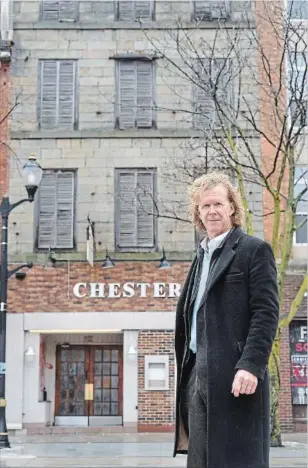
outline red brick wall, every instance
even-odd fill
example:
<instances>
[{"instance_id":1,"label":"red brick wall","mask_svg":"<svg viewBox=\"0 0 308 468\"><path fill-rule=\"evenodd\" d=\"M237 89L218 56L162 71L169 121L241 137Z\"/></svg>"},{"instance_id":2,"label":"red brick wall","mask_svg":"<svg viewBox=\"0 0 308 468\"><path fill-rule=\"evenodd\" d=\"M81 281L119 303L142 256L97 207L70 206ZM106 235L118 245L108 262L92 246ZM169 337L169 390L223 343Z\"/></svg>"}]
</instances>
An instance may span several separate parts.
<instances>
[{"instance_id":1,"label":"red brick wall","mask_svg":"<svg viewBox=\"0 0 308 468\"><path fill-rule=\"evenodd\" d=\"M173 265L171 269L161 270L157 268L158 262L128 262L117 262L115 268L106 270L101 268L101 264L97 263L93 268L87 262L65 263L59 264L55 267L34 266L32 270L27 272L27 278L23 281L10 280L9 285L9 295L8 299L9 311L16 313L41 311L39 312L66 312L73 311L77 312L94 311L117 311L121 310L140 311L174 311L177 300L176 298L168 298L168 289L165 298L152 298L153 289L149 288L148 297L139 297L139 291L133 298L123 297L115 299L111 298L76 298L73 294L73 288L75 284L80 282L91 283L122 283L129 282L138 283L143 282L178 283L182 284L187 274L190 263L178 263Z\"/></svg>"},{"instance_id":2,"label":"red brick wall","mask_svg":"<svg viewBox=\"0 0 308 468\"><path fill-rule=\"evenodd\" d=\"M139 332L138 349L138 408L138 432L161 431L165 432L174 430L175 389L175 371L174 348L174 331L156 331L151 330ZM145 390L145 355L169 355L169 391L149 391Z\"/></svg>"},{"instance_id":3,"label":"red brick wall","mask_svg":"<svg viewBox=\"0 0 308 468\"><path fill-rule=\"evenodd\" d=\"M290 381L291 373L290 347L289 336L289 328L282 329L281 342L281 362L280 375L281 379L280 400L280 418L282 430L287 432L292 431L294 427L293 420L292 401ZM289 275L286 279L284 291L284 300L281 309L281 317L287 316L290 310L291 305L296 293L300 286L303 278L301 275ZM307 298L304 299L296 315L296 318L306 317L307 312Z\"/></svg>"},{"instance_id":4,"label":"red brick wall","mask_svg":"<svg viewBox=\"0 0 308 468\"><path fill-rule=\"evenodd\" d=\"M256 18L256 25L259 42L259 99L260 124L259 126L262 166L262 172L267 175L273 173L268 181L273 188L277 187L277 183L281 165L282 155L277 153L282 133L282 123L285 112L285 106L286 92L285 88L280 86L284 81L283 72L280 72L280 66L283 59L284 46L283 22L285 6L283 0L255 0ZM264 235L266 240L272 240L273 216L268 213L273 213L273 197L265 187L263 190L263 208L265 216L264 218ZM281 192L287 195L287 184L288 172L285 168L283 183L281 188ZM274 102L277 90L279 90L278 104ZM267 67L266 60L270 62L270 68ZM281 70L285 70L282 66Z\"/></svg>"},{"instance_id":5,"label":"red brick wall","mask_svg":"<svg viewBox=\"0 0 308 468\"><path fill-rule=\"evenodd\" d=\"M5 143L8 143L9 138L8 133L8 120L7 116L9 111L9 101L10 79L10 67L8 64L4 64L0 62L0 198L8 192L8 149Z\"/></svg>"}]
</instances>

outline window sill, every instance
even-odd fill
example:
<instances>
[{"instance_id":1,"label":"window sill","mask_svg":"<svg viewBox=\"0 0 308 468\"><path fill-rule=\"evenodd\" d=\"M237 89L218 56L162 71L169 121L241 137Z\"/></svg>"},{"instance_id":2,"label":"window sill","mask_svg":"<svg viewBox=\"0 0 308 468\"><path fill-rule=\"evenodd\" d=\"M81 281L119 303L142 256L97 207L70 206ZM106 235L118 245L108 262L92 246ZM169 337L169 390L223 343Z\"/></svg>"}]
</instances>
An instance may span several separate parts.
<instances>
[{"instance_id":1,"label":"window sill","mask_svg":"<svg viewBox=\"0 0 308 468\"><path fill-rule=\"evenodd\" d=\"M201 138L204 134L203 132L191 129L143 129L136 129L124 131L125 130L94 130L69 130L65 131L55 130L50 131L42 130L27 132L19 131L11 132L11 140L36 139L71 139L104 138L108 139L145 138L188 138L197 137ZM250 131L244 131L245 135L248 137L254 137L254 132ZM258 137L257 133L255 136ZM223 132L221 134L223 137Z\"/></svg>"},{"instance_id":2,"label":"window sill","mask_svg":"<svg viewBox=\"0 0 308 468\"><path fill-rule=\"evenodd\" d=\"M178 29L178 23L175 21L149 21L141 23L139 22L111 21L99 22L61 22L53 21L45 22L40 21L36 22L16 22L14 25L14 30L43 30L47 29L66 30L113 30L126 29L130 30L167 29ZM232 21L233 20L224 22L224 28L230 28L234 29L235 25L239 29L244 29L248 27L254 27L254 24L249 24L243 20L241 21L238 20ZM219 21L205 21L198 24L198 29L215 29ZM191 21L183 21L181 28L184 29L196 29L196 23Z\"/></svg>"}]
</instances>

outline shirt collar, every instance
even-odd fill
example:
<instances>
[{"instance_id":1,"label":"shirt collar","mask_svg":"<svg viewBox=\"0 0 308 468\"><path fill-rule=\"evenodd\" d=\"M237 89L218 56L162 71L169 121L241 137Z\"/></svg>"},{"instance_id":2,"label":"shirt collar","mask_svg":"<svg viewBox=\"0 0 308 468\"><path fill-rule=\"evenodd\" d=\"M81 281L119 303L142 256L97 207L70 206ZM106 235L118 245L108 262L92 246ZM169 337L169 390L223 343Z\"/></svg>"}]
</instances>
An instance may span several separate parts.
<instances>
[{"instance_id":1,"label":"shirt collar","mask_svg":"<svg viewBox=\"0 0 308 468\"><path fill-rule=\"evenodd\" d=\"M208 251L212 252L219 247L222 242L228 234L229 233L231 229L229 229L229 230L222 234L212 239L211 240L206 237L202 240L201 244L202 248L206 251L208 250Z\"/></svg>"}]
</instances>

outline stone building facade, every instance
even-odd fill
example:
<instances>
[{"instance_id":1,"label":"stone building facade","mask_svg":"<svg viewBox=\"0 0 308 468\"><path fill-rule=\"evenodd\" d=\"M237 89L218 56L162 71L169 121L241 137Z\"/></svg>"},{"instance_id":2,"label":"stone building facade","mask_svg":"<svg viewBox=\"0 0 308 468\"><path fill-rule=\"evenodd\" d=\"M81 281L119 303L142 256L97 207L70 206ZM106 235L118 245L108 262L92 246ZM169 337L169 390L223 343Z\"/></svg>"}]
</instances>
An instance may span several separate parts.
<instances>
[{"instance_id":1,"label":"stone building facade","mask_svg":"<svg viewBox=\"0 0 308 468\"><path fill-rule=\"evenodd\" d=\"M215 9L208 14L210 2L172 1L168 2L36 1L14 2L14 43L11 70L12 79L11 102L19 101L10 121L10 136L7 127L0 127L10 138L11 156L5 155L2 175L9 171L9 192L12 199L24 197L24 189L20 174L20 163L34 153L44 170L44 177L34 204L22 205L11 214L9 230L10 262L33 261L35 266L23 280L10 280L8 334L8 366L7 389L14 406L8 401L8 424L10 429L42 430L45 426L112 426L114 430L174 430L174 378L173 331L176 300L196 247L196 234L187 220L187 175L179 169L178 162L197 152L190 144L201 135L194 127L193 119L180 109L193 102L191 84L181 81L168 70L153 44L158 42L166 48L170 31L177 31L180 20L187 30L195 31L195 39L213 41L218 23ZM289 335L286 330L283 340L283 379L281 420L286 430L293 430L293 417L303 419L291 406ZM251 183L248 203L252 211L256 236L267 237L262 218L264 197L261 187ZM226 15L226 31L232 31L235 25L245 30L245 14L253 15L253 2L233 2ZM293 271L287 286L286 310L294 293L293 284L298 282L298 263L302 271L305 246L300 245L294 250ZM87 254L91 238L90 230L94 238L94 266L89 265ZM164 249L171 264L171 269L158 269ZM113 268L103 269L106 249L115 264ZM196 29L193 19L201 7L205 16ZM257 154L262 146L258 138L253 137ZM303 307L298 318L303 321ZM137 207L141 199L142 210Z\"/></svg>"}]
</instances>

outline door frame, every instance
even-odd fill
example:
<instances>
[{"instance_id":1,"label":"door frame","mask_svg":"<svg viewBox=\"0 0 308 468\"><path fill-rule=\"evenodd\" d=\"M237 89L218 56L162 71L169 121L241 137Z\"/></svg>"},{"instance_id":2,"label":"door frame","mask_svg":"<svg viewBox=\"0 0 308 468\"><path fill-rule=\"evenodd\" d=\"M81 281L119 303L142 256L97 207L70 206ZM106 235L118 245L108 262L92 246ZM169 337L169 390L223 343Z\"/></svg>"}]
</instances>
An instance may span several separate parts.
<instances>
[{"instance_id":1,"label":"door frame","mask_svg":"<svg viewBox=\"0 0 308 468\"><path fill-rule=\"evenodd\" d=\"M85 383L94 383L94 363L95 349L103 349L118 350L118 376L119 380L118 385L118 416L94 416L94 400L88 402L85 399L85 412L84 416L60 416L60 394L61 354L62 345L58 344L56 347L56 358L55 381L55 398L54 417L55 425L80 426L84 427L93 426L123 425L123 345L103 344L71 344L68 349L83 349L85 352L85 374L88 372L87 378L85 378ZM93 357L92 362L91 361L91 356Z\"/></svg>"}]
</instances>

